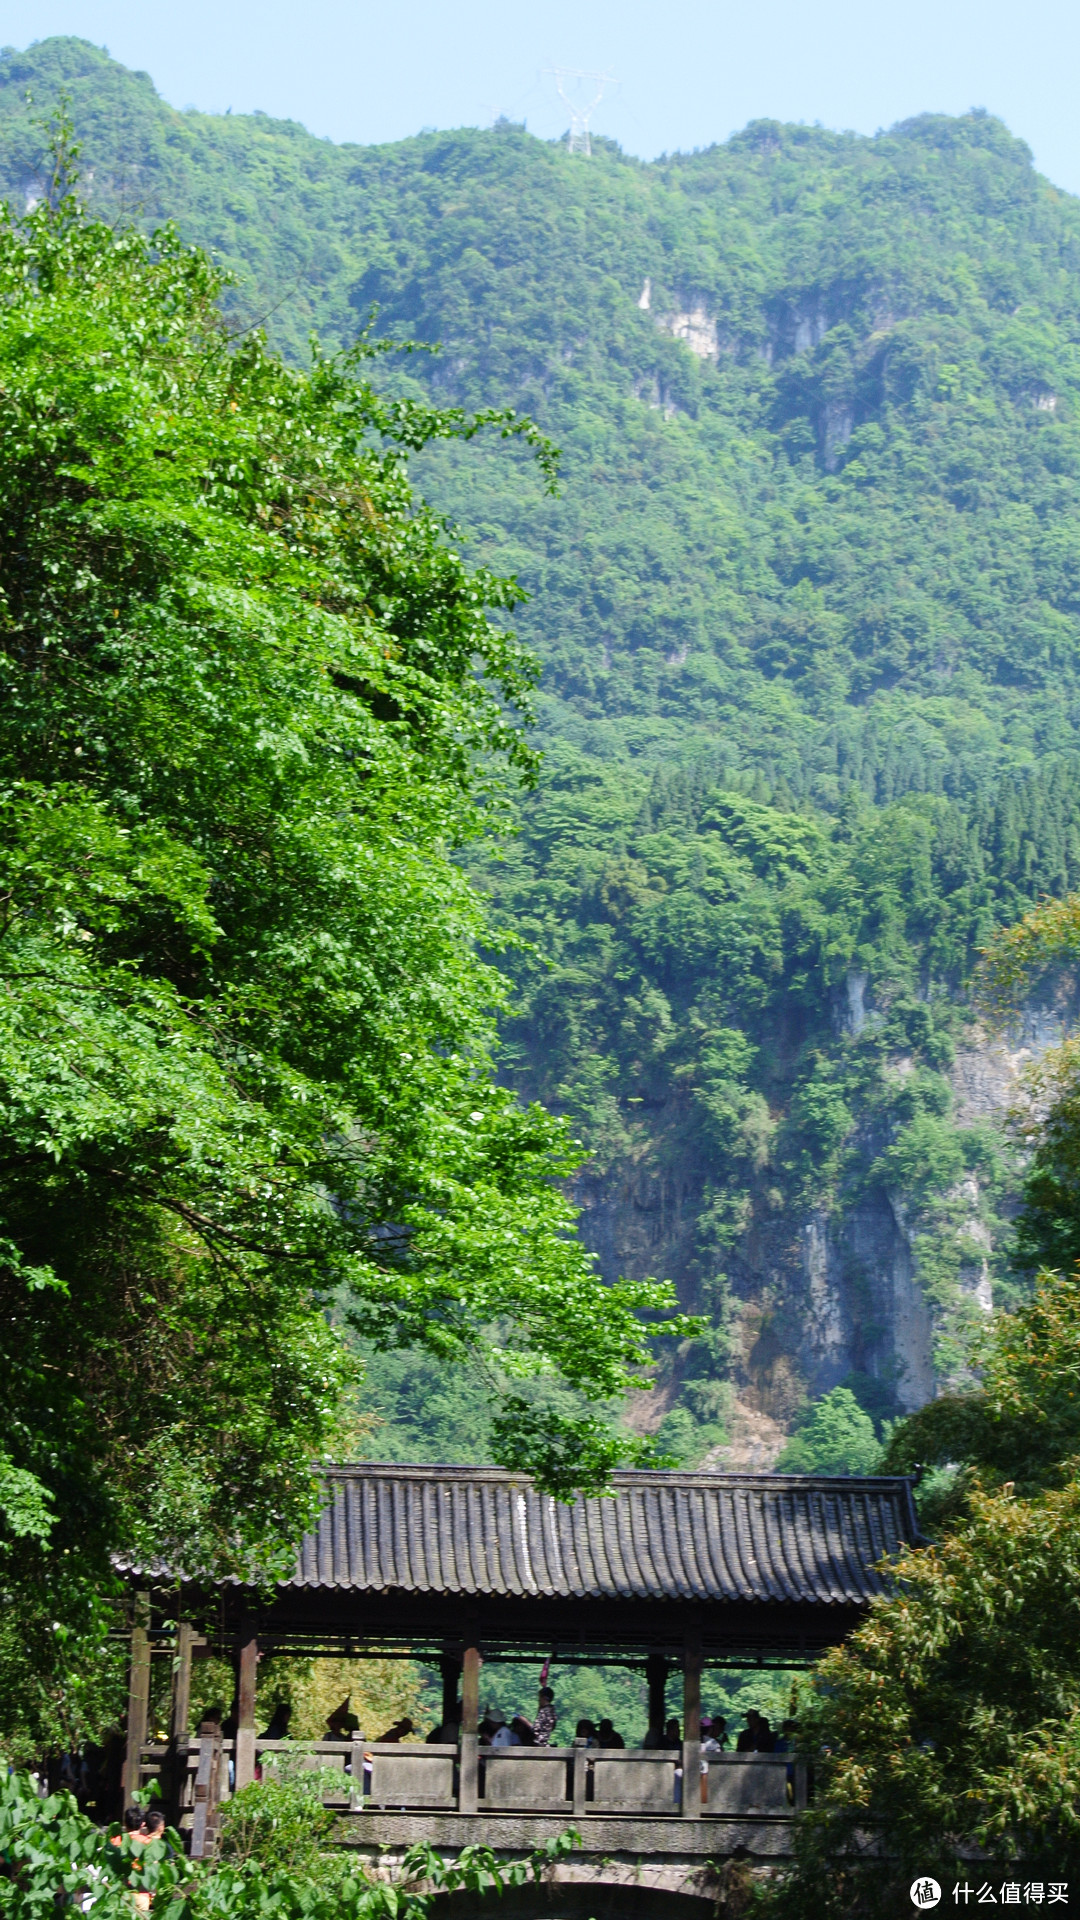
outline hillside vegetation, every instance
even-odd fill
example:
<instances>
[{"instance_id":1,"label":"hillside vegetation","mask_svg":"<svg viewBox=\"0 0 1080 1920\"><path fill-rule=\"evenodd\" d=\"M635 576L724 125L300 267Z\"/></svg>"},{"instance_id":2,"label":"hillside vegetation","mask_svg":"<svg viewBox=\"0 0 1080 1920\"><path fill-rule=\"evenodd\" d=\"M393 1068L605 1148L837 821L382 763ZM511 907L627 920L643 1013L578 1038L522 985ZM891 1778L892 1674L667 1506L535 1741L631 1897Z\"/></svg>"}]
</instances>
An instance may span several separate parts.
<instances>
[{"instance_id":1,"label":"hillside vegetation","mask_svg":"<svg viewBox=\"0 0 1080 1920\"><path fill-rule=\"evenodd\" d=\"M0 173L17 203L41 192L42 113L65 91L85 149L87 193L98 211L151 224L167 217L237 270L229 317L302 359L312 327L331 348L361 332L442 348L385 359L378 378L390 393L526 409L563 448L563 492L550 500L526 456L436 446L414 463L432 504L468 530L468 558L517 576L531 596L514 621L545 663L539 706L545 773L502 863L475 867L505 924L534 944L509 956L519 995L505 1031L506 1074L571 1117L595 1158L578 1191L604 1272L671 1274L713 1329L696 1347L666 1355L652 1422L686 1460L722 1443L742 1407L789 1428L808 1398L844 1382L877 1421L959 1378L991 1284L1008 1301L1024 1283L1006 1260L1019 1189L996 1099L972 1096L994 1062L965 1002L976 954L992 928L1080 879L1080 205L1037 176L1026 148L989 116L924 117L872 139L759 122L721 147L643 165L600 141L588 162L513 126L430 134L385 148L336 147L287 122L174 112L151 86L81 41L56 40L0 58ZM380 1361L372 1368L389 1451L484 1453L484 1407L425 1363ZM1033 1012L1025 1038L1046 1038L1062 1008Z\"/></svg>"}]
</instances>

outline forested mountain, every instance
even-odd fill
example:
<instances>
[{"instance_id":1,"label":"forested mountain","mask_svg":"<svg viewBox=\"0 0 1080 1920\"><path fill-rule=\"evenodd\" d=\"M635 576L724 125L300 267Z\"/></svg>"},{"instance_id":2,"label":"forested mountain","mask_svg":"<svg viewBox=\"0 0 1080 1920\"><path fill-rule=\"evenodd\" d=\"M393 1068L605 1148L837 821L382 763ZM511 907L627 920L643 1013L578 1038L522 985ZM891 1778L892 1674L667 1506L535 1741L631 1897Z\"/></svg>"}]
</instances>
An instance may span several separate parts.
<instances>
[{"instance_id":1,"label":"forested mountain","mask_svg":"<svg viewBox=\"0 0 1080 1920\"><path fill-rule=\"evenodd\" d=\"M499 867L476 875L532 949L509 954L520 992L506 1035L507 1074L571 1116L596 1157L580 1188L584 1231L607 1272L670 1274L714 1330L691 1351L670 1355L655 1413L684 1459L736 1435L736 1458L768 1457L808 1397L846 1381L876 1418L919 1403L962 1370L968 1329L1021 1282L1006 1263L1018 1182L1001 1124L1017 1050L987 1041L965 1004L976 951L991 929L1080 875L1080 204L1036 176L1027 149L991 117L924 117L871 139L761 121L722 146L645 165L598 141L589 161L505 123L371 148L334 146L287 122L173 111L151 85L83 42L59 39L0 58L0 185L23 203L43 191L41 118L64 91L84 146L85 190L97 209L151 223L167 217L236 267L232 313L301 358L313 327L328 349L373 335L442 347L381 362L387 389L527 410L564 450L562 497L548 500L532 466L507 447L429 449L415 464L430 499L464 529L470 557L518 577L531 596L516 624L541 657L542 780ZM383 1438L398 1451L483 1452L483 1415L462 1391L401 1360L377 1373L394 1420ZM1065 1004L1030 1011L1027 1043L1053 1033Z\"/></svg>"}]
</instances>

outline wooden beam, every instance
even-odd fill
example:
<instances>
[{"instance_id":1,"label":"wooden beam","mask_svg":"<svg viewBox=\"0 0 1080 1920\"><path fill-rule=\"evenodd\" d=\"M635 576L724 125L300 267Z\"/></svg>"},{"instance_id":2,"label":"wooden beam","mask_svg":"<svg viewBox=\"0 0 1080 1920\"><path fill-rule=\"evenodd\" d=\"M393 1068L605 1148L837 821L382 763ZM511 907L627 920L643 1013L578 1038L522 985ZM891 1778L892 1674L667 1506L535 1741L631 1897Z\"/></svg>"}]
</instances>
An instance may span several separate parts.
<instances>
[{"instance_id":1,"label":"wooden beam","mask_svg":"<svg viewBox=\"0 0 1080 1920\"><path fill-rule=\"evenodd\" d=\"M703 1662L701 1635L688 1633L685 1637L683 1662L684 1680L684 1739L700 1743L701 1735L701 1691Z\"/></svg>"},{"instance_id":2,"label":"wooden beam","mask_svg":"<svg viewBox=\"0 0 1080 1920\"><path fill-rule=\"evenodd\" d=\"M350 1759L351 1776L349 1805L351 1813L363 1809L365 1790L364 1761L364 1740L358 1729L358 1734L352 1741Z\"/></svg>"},{"instance_id":3,"label":"wooden beam","mask_svg":"<svg viewBox=\"0 0 1080 1920\"><path fill-rule=\"evenodd\" d=\"M189 1622L182 1620L178 1622L172 1674L168 1756L163 1772L162 1783L169 1818L174 1826L179 1826L187 1776L187 1747L189 1728L193 1649L201 1637L196 1635Z\"/></svg>"},{"instance_id":4,"label":"wooden beam","mask_svg":"<svg viewBox=\"0 0 1080 1920\"><path fill-rule=\"evenodd\" d=\"M122 1781L125 1806L129 1804L133 1793L140 1787L142 1750L146 1742L147 1732L150 1680L150 1602L148 1593L140 1592L135 1595L131 1648L126 1748Z\"/></svg>"},{"instance_id":5,"label":"wooden beam","mask_svg":"<svg viewBox=\"0 0 1080 1920\"><path fill-rule=\"evenodd\" d=\"M210 1731L212 1723L207 1720L199 1730L199 1758L194 1787L194 1804L190 1855L193 1859L210 1858L216 1847L218 1805L220 1792L221 1736L218 1730Z\"/></svg>"},{"instance_id":6,"label":"wooden beam","mask_svg":"<svg viewBox=\"0 0 1080 1920\"><path fill-rule=\"evenodd\" d=\"M189 1622L179 1621L177 1629L176 1651L174 1658L170 1723L170 1739L175 1744L187 1741L189 1730L193 1648L196 1640L195 1631Z\"/></svg>"},{"instance_id":7,"label":"wooden beam","mask_svg":"<svg viewBox=\"0 0 1080 1920\"><path fill-rule=\"evenodd\" d=\"M573 1744L572 1779L572 1814L575 1819L584 1817L586 1812L587 1778L587 1741L574 1738Z\"/></svg>"},{"instance_id":8,"label":"wooden beam","mask_svg":"<svg viewBox=\"0 0 1080 1920\"><path fill-rule=\"evenodd\" d=\"M462 1664L462 1731L474 1734L478 1733L479 1709L479 1678L481 1662L479 1650L476 1646L468 1646L464 1649Z\"/></svg>"}]
</instances>

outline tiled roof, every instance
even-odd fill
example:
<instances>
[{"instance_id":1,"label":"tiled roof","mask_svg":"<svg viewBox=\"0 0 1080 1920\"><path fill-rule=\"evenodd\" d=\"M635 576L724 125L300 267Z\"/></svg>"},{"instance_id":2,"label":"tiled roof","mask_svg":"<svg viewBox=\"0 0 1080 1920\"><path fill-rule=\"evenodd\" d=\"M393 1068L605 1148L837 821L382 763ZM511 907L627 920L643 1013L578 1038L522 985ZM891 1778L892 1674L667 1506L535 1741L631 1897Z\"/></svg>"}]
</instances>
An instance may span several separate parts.
<instances>
[{"instance_id":1,"label":"tiled roof","mask_svg":"<svg viewBox=\"0 0 1080 1920\"><path fill-rule=\"evenodd\" d=\"M562 1503L536 1492L525 1479L496 1469L369 1464L328 1470L329 1502L314 1530L302 1542L292 1587L390 1593L745 1602L808 1602L824 1606L862 1604L885 1589L874 1563L919 1537L910 1484L905 1478L838 1479L803 1476L638 1471L615 1474L612 1495Z\"/></svg>"}]
</instances>

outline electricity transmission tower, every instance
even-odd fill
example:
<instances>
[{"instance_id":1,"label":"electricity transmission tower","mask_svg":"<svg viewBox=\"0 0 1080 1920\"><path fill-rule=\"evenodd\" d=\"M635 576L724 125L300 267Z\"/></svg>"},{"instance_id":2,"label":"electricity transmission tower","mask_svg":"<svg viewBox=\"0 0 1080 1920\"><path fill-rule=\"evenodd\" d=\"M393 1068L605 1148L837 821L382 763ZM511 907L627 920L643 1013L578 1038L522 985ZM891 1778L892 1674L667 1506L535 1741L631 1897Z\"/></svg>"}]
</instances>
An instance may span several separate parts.
<instances>
[{"instance_id":1,"label":"electricity transmission tower","mask_svg":"<svg viewBox=\"0 0 1080 1920\"><path fill-rule=\"evenodd\" d=\"M589 123L593 113L601 101L606 87L611 84L617 84L615 77L607 73L598 73L560 67L548 71L555 80L558 93L570 115L568 151L589 157L591 153ZM591 99L582 88L581 83L591 83Z\"/></svg>"}]
</instances>

